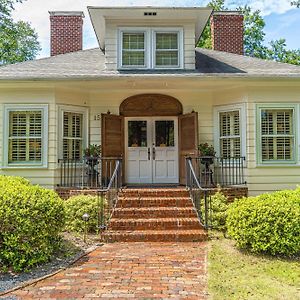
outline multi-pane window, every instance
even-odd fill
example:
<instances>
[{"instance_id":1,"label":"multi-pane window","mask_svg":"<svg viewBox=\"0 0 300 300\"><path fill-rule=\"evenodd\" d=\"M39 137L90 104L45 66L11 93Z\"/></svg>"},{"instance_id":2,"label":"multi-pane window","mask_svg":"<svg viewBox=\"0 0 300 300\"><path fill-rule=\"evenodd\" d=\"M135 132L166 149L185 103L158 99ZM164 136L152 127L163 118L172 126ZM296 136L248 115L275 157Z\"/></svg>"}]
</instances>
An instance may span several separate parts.
<instances>
[{"instance_id":1,"label":"multi-pane window","mask_svg":"<svg viewBox=\"0 0 300 300\"><path fill-rule=\"evenodd\" d=\"M122 64L124 67L131 66L144 66L145 64L145 34L144 32L136 33L127 33L123 32L122 37Z\"/></svg>"},{"instance_id":2,"label":"multi-pane window","mask_svg":"<svg viewBox=\"0 0 300 300\"><path fill-rule=\"evenodd\" d=\"M42 162L42 139L43 129L42 110L37 110L35 111L9 111L9 123L8 146L8 163L38 163Z\"/></svg>"},{"instance_id":3,"label":"multi-pane window","mask_svg":"<svg viewBox=\"0 0 300 300\"><path fill-rule=\"evenodd\" d=\"M64 111L63 114L63 159L81 159L83 151L83 114L79 113L72 112L68 112Z\"/></svg>"},{"instance_id":4,"label":"multi-pane window","mask_svg":"<svg viewBox=\"0 0 300 300\"><path fill-rule=\"evenodd\" d=\"M177 32L171 33L162 33L156 32L156 37L155 62L157 67L166 66L178 66L179 64L179 51L178 38L178 34Z\"/></svg>"},{"instance_id":5,"label":"multi-pane window","mask_svg":"<svg viewBox=\"0 0 300 300\"><path fill-rule=\"evenodd\" d=\"M240 113L239 109L234 111L220 112L219 115L219 129L220 135L219 139L220 147L220 154L223 158L238 157L241 155L241 140L240 117Z\"/></svg>"},{"instance_id":6,"label":"multi-pane window","mask_svg":"<svg viewBox=\"0 0 300 300\"><path fill-rule=\"evenodd\" d=\"M120 28L119 41L118 67L126 69L132 69L137 68L141 69L168 68L183 68L183 32L182 28L139 28Z\"/></svg>"},{"instance_id":7,"label":"multi-pane window","mask_svg":"<svg viewBox=\"0 0 300 300\"><path fill-rule=\"evenodd\" d=\"M262 162L268 161L293 160L294 158L294 145L295 139L293 126L293 122L294 114L293 109L261 109L260 113L261 121L260 135L261 141L261 158Z\"/></svg>"}]
</instances>

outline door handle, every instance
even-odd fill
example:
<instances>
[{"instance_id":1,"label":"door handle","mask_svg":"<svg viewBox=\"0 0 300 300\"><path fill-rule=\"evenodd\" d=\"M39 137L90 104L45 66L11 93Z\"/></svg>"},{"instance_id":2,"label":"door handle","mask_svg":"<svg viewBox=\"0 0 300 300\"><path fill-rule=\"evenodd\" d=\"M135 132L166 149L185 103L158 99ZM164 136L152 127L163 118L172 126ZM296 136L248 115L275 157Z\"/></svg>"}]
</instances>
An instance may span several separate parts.
<instances>
[{"instance_id":1,"label":"door handle","mask_svg":"<svg viewBox=\"0 0 300 300\"><path fill-rule=\"evenodd\" d=\"M151 155L150 151L150 147L148 147L148 160L150 160L150 155Z\"/></svg>"},{"instance_id":2,"label":"door handle","mask_svg":"<svg viewBox=\"0 0 300 300\"><path fill-rule=\"evenodd\" d=\"M156 151L154 146L152 149L152 152L153 160L155 160Z\"/></svg>"}]
</instances>

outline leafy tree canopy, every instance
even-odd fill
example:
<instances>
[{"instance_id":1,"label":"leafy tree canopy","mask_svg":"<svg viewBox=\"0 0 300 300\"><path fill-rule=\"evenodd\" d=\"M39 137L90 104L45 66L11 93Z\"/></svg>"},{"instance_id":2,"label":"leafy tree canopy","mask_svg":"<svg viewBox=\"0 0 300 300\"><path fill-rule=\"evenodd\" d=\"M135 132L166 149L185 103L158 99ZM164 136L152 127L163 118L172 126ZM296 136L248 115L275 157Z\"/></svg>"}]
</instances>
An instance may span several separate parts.
<instances>
[{"instance_id":1,"label":"leafy tree canopy","mask_svg":"<svg viewBox=\"0 0 300 300\"><path fill-rule=\"evenodd\" d=\"M260 10L252 11L249 6L239 7L236 9L244 13L244 49L245 55L265 59L274 60L279 62L292 63L290 64L300 65L300 49L294 50L288 50L286 44L286 40L282 39L271 41L267 46L264 44L265 34L264 30L265 22L259 11ZM204 48L211 49L212 47L210 24L207 25L197 46ZM225 0L213 0L207 5L217 11L223 11L228 9L225 6ZM300 7L300 0L298 0L298 4Z\"/></svg>"},{"instance_id":2,"label":"leafy tree canopy","mask_svg":"<svg viewBox=\"0 0 300 300\"><path fill-rule=\"evenodd\" d=\"M298 1L293 1L292 0L291 5L296 6L299 8L300 6L300 0L296 0Z\"/></svg>"},{"instance_id":3,"label":"leafy tree canopy","mask_svg":"<svg viewBox=\"0 0 300 300\"><path fill-rule=\"evenodd\" d=\"M14 9L14 5L19 2L20 4L23 0L0 0L0 65L8 64L12 63L25 61L34 59L40 50L40 45L38 41L38 37L36 32L30 25L29 23L22 21L15 22L11 15Z\"/></svg>"}]
</instances>

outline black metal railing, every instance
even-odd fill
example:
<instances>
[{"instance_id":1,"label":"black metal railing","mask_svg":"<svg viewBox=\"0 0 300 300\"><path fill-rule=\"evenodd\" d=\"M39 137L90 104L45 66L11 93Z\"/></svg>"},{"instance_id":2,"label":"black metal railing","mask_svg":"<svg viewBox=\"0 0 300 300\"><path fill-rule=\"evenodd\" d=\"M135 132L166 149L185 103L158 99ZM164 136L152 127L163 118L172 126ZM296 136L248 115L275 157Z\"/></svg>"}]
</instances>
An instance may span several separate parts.
<instances>
[{"instance_id":1,"label":"black metal railing","mask_svg":"<svg viewBox=\"0 0 300 300\"><path fill-rule=\"evenodd\" d=\"M245 157L229 157L225 158L221 157L203 156L199 156L195 157L190 157L192 165L194 169L196 175L201 187L205 187L209 188L218 186L223 187L242 185L246 185L245 176Z\"/></svg>"},{"instance_id":2,"label":"black metal railing","mask_svg":"<svg viewBox=\"0 0 300 300\"><path fill-rule=\"evenodd\" d=\"M98 227L101 231L107 229L109 223L113 213L114 208L116 207L118 198L118 194L122 186L122 162L119 158L116 162L114 170L108 184L106 188L98 189L98 195L100 207L98 207L99 215Z\"/></svg>"},{"instance_id":3,"label":"black metal railing","mask_svg":"<svg viewBox=\"0 0 300 300\"><path fill-rule=\"evenodd\" d=\"M58 161L59 165L60 175L59 187L74 188L84 188L103 189L107 188L114 173L117 162L121 161L121 158L111 157L90 157L86 158L82 158L81 160L67 159L61 159Z\"/></svg>"},{"instance_id":4,"label":"black metal railing","mask_svg":"<svg viewBox=\"0 0 300 300\"><path fill-rule=\"evenodd\" d=\"M98 229L102 231L108 227L113 211L117 203L118 193L122 186L122 158L104 157L100 157L98 158L84 158L81 160L77 160L63 159L59 160L60 176L60 182L59 187L65 188L86 189L91 189L97 192L98 200Z\"/></svg>"},{"instance_id":5,"label":"black metal railing","mask_svg":"<svg viewBox=\"0 0 300 300\"><path fill-rule=\"evenodd\" d=\"M200 222L206 229L211 228L211 215L212 217L211 199L213 190L217 187L224 187L244 185L246 184L244 172L245 164L245 157L235 157L225 158L206 156L197 156L195 157L186 157L186 185L192 199L198 215Z\"/></svg>"},{"instance_id":6,"label":"black metal railing","mask_svg":"<svg viewBox=\"0 0 300 300\"><path fill-rule=\"evenodd\" d=\"M194 168L192 158L187 156L186 161L186 186L189 191L194 206L197 212L198 218L200 222L205 229L210 229L210 224L209 219L210 221L211 207L211 188L203 188L200 183L197 176Z\"/></svg>"}]
</instances>

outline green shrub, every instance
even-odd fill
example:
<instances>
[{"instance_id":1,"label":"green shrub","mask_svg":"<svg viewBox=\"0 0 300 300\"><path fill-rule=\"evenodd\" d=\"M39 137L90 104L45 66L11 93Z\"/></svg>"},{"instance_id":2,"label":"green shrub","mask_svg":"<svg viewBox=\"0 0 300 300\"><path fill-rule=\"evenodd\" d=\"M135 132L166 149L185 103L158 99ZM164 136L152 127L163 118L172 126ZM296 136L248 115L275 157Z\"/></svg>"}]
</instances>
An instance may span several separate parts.
<instances>
[{"instance_id":1,"label":"green shrub","mask_svg":"<svg viewBox=\"0 0 300 300\"><path fill-rule=\"evenodd\" d=\"M63 202L54 191L48 190L38 186L33 186L24 178L0 176L0 265L7 267L12 267L16 271L27 269L36 264L48 261L52 254L59 244L59 234L63 228L64 224L64 209Z\"/></svg>"},{"instance_id":2,"label":"green shrub","mask_svg":"<svg viewBox=\"0 0 300 300\"><path fill-rule=\"evenodd\" d=\"M99 215L99 209L102 205L102 199L96 196L86 195L80 195L74 196L69 198L65 203L66 217L66 229L70 231L80 232L84 232L85 221L83 221L82 217L86 212L90 216L87 223L87 228L88 232L92 233L97 232L97 228Z\"/></svg>"},{"instance_id":3,"label":"green shrub","mask_svg":"<svg viewBox=\"0 0 300 300\"><path fill-rule=\"evenodd\" d=\"M228 201L226 196L219 190L215 194L211 196L211 201L210 205L211 211L208 216L208 222L212 227L214 229L222 231L226 231L226 221L228 205ZM203 218L205 217L204 204L204 198L202 201L202 214Z\"/></svg>"},{"instance_id":4,"label":"green shrub","mask_svg":"<svg viewBox=\"0 0 300 300\"><path fill-rule=\"evenodd\" d=\"M231 204L228 210L227 225L228 233L232 238L236 240L237 244L240 248L248 249L253 252L259 252L274 255L294 255L300 251L300 189L293 191L283 191L270 194L265 194L255 197L244 198Z\"/></svg>"}]
</instances>

